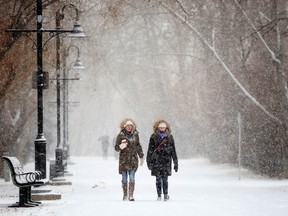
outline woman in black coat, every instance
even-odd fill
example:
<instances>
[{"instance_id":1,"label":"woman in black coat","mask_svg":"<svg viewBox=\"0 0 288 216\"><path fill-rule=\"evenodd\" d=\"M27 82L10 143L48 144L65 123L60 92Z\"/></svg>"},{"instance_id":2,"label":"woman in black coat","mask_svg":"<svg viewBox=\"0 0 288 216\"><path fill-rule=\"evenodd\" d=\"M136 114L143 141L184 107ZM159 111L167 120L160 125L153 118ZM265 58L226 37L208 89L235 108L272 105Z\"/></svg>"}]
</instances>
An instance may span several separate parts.
<instances>
[{"instance_id":1,"label":"woman in black coat","mask_svg":"<svg viewBox=\"0 0 288 216\"><path fill-rule=\"evenodd\" d=\"M153 133L150 138L148 150L146 159L148 168L151 172L151 176L156 176L156 188L158 197L157 200L161 200L162 190L164 195L164 201L167 201L169 199L168 190L168 176L171 176L172 164L173 159L174 169L176 173L178 170L178 160L175 146L174 139L171 133L171 129L169 123L163 119L160 119L154 123L153 128Z\"/></svg>"}]
</instances>

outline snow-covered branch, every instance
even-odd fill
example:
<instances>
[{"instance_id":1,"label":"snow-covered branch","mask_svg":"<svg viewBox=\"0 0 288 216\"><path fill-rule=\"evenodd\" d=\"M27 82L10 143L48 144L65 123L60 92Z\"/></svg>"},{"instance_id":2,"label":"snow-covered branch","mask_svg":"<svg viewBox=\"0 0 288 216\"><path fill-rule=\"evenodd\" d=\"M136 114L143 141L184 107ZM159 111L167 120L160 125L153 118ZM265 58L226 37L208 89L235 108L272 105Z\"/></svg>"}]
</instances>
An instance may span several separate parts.
<instances>
[{"instance_id":1,"label":"snow-covered branch","mask_svg":"<svg viewBox=\"0 0 288 216\"><path fill-rule=\"evenodd\" d=\"M162 6L170 12L177 18L183 22L188 27L198 36L209 49L214 55L216 58L221 64L225 70L240 89L244 94L247 97L258 107L266 114L271 118L277 122L281 124L282 124L282 121L270 112L254 97L250 94L234 75L227 65L225 63L221 58L213 46L209 44L209 43L201 33L190 23L185 19L178 13L171 9L169 6L162 2Z\"/></svg>"},{"instance_id":2,"label":"snow-covered branch","mask_svg":"<svg viewBox=\"0 0 288 216\"><path fill-rule=\"evenodd\" d=\"M260 39L263 43L266 48L269 52L273 60L280 64L281 64L281 61L280 60L270 48L264 39L261 34L257 29L251 20L248 16L246 12L243 9L237 0L235 0L235 1L237 5L241 10L244 15L248 21L249 23L256 32Z\"/></svg>"}]
</instances>

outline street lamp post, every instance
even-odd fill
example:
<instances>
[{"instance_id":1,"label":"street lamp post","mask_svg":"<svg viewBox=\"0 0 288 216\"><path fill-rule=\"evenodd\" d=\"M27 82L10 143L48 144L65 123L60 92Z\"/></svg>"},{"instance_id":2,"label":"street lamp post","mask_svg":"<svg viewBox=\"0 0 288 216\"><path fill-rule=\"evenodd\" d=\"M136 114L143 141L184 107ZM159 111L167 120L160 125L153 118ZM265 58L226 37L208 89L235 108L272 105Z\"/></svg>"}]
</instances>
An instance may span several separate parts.
<instances>
[{"instance_id":1,"label":"street lamp post","mask_svg":"<svg viewBox=\"0 0 288 216\"><path fill-rule=\"evenodd\" d=\"M63 149L61 145L61 115L60 111L61 107L61 102L60 95L61 97L60 88L61 90L60 81L60 37L58 34L56 37L56 78L57 100L57 145L55 151L55 172L56 176L64 176L63 155ZM79 12L76 6L72 4L68 4L70 5L65 5L62 9L57 10L56 15L56 29L60 30L61 26L61 20L64 19L64 11L67 7L68 6L75 10L76 14L76 20L74 24L74 29L76 33L73 32L68 35L68 37L81 38L86 37L79 23ZM63 80L64 86L65 82L65 78L64 76ZM65 140L64 136L66 135L64 133L63 135L64 140ZM65 106L65 104L62 105Z\"/></svg>"},{"instance_id":2,"label":"street lamp post","mask_svg":"<svg viewBox=\"0 0 288 216\"><path fill-rule=\"evenodd\" d=\"M61 171L65 169L61 167L63 166L60 146L61 140L61 133L60 126L61 122L60 117L61 117L60 108L60 102L61 104L60 97L60 50L60 37L58 34L56 37L56 82L57 94L56 98L57 102L57 144L55 152L55 159L56 157L55 164L55 172L56 176L60 176L64 175L64 171L62 175L62 173ZM61 16L59 9L56 13L56 29L60 30L59 29L61 28L60 24Z\"/></svg>"},{"instance_id":3,"label":"street lamp post","mask_svg":"<svg viewBox=\"0 0 288 216\"><path fill-rule=\"evenodd\" d=\"M47 141L44 135L43 126L43 90L45 85L44 81L49 81L44 79L43 64L43 32L47 32L52 33L52 37L56 36L62 33L81 33L81 28L78 27L79 23L77 19L73 30L65 30L55 29L49 30L42 29L42 23L43 19L42 12L42 0L37 0L36 14L37 24L37 30L23 29L7 29L4 31L9 32L28 33L35 32L37 36L37 45L36 43L37 51L37 127L38 125L37 135L34 143L35 145L35 170L41 171L41 175L40 179L46 179L46 149Z\"/></svg>"},{"instance_id":4,"label":"street lamp post","mask_svg":"<svg viewBox=\"0 0 288 216\"><path fill-rule=\"evenodd\" d=\"M78 78L73 78L69 77L69 72L70 68L67 68L67 62L69 55L69 53L70 49L75 48L77 49L77 58L73 66L73 69L77 70L81 70L85 69L80 59L80 49L78 46L74 45L70 45L67 49L65 53L64 68L63 74L64 78L63 87L63 142L64 156L66 161L69 159L70 155L69 135L68 132L69 132L68 127L68 108L69 104L68 97L68 82L65 81L80 79Z\"/></svg>"},{"instance_id":5,"label":"street lamp post","mask_svg":"<svg viewBox=\"0 0 288 216\"><path fill-rule=\"evenodd\" d=\"M57 147L55 151L56 160L55 163L55 171L51 177L63 176L64 172L67 167L67 158L69 158L69 154L68 133L68 103L69 105L68 98L68 81L72 81L81 79L78 77L69 77L69 71L72 69L76 70L80 70L85 69L80 59L80 50L78 46L74 45L70 45L65 52L64 57L63 73L63 77L60 77L60 73L57 74L56 78L50 78L50 80L56 80L59 84L57 88L57 132L58 136L57 139L60 140L59 135L60 137L60 118L60 107L61 100L60 102L60 80L63 81L63 103L62 101L63 107L63 149L59 142L57 142ZM77 57L72 67L72 63L69 67L66 66L67 62L67 59L69 55L69 50L74 47L77 48Z\"/></svg>"},{"instance_id":6,"label":"street lamp post","mask_svg":"<svg viewBox=\"0 0 288 216\"><path fill-rule=\"evenodd\" d=\"M41 178L46 178L46 147L47 141L45 137L44 138L43 123L43 84L44 86L43 79L43 47L42 22L43 18L42 13L42 2L41 0L37 0L37 101L38 107L37 105L38 111L38 131L36 139L34 143L35 145L35 170L39 170L42 173Z\"/></svg>"}]
</instances>

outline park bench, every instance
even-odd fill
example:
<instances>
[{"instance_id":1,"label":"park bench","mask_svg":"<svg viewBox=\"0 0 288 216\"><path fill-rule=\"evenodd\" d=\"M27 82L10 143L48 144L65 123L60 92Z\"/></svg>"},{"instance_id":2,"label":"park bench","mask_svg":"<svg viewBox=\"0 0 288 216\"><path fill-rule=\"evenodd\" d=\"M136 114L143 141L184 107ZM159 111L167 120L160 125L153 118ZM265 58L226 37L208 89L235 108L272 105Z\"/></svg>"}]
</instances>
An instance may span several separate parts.
<instances>
[{"instance_id":1,"label":"park bench","mask_svg":"<svg viewBox=\"0 0 288 216\"><path fill-rule=\"evenodd\" d=\"M38 181L38 179L41 175L41 171L24 172L24 171L20 162L16 157L12 157L4 156L2 158L8 165L13 183L18 187L19 187L19 202L9 207L31 207L38 206L42 202L38 202L32 201L31 196L31 187L33 186L37 186L44 185L44 181Z\"/></svg>"}]
</instances>

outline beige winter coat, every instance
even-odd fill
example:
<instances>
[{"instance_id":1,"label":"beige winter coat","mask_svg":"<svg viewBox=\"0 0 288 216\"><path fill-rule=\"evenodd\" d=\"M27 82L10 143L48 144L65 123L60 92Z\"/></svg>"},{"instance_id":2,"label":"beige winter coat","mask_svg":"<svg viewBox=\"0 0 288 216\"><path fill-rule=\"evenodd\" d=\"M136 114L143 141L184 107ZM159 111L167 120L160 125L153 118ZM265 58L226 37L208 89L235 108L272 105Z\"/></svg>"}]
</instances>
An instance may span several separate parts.
<instances>
[{"instance_id":1,"label":"beige winter coat","mask_svg":"<svg viewBox=\"0 0 288 216\"><path fill-rule=\"evenodd\" d=\"M120 132L117 137L116 140L115 146L115 150L120 153L119 158L119 174L122 174L123 171L128 171L132 170L137 171L139 162L138 157L143 159L144 155L143 152L142 147L139 140L139 134L137 130L136 129L136 125L134 121L132 119L124 119L120 124ZM130 134L125 130L124 125L128 120L129 120L134 123L132 131ZM125 139L129 142L128 143L127 147L121 150L119 146L124 138Z\"/></svg>"}]
</instances>

